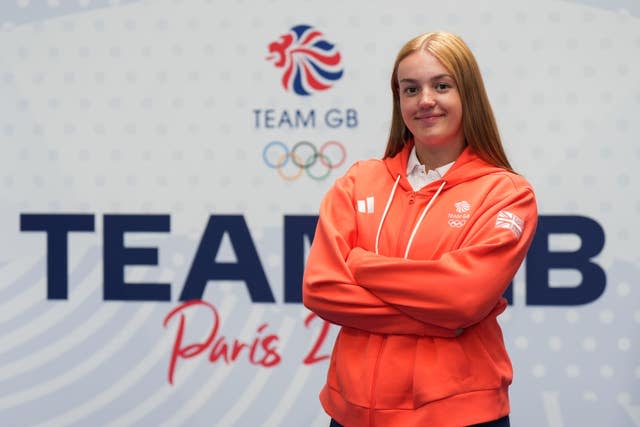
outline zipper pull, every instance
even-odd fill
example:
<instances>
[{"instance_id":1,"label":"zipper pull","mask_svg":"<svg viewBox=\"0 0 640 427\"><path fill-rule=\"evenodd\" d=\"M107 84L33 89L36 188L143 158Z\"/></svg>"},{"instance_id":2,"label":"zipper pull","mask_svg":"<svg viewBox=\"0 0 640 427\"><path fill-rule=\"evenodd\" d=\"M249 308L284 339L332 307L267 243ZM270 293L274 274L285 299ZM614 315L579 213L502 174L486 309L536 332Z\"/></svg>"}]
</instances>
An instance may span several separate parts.
<instances>
[{"instance_id":1,"label":"zipper pull","mask_svg":"<svg viewBox=\"0 0 640 427\"><path fill-rule=\"evenodd\" d=\"M416 195L415 191L411 193L409 197L409 203L410 205L414 203L415 199L415 193Z\"/></svg>"}]
</instances>

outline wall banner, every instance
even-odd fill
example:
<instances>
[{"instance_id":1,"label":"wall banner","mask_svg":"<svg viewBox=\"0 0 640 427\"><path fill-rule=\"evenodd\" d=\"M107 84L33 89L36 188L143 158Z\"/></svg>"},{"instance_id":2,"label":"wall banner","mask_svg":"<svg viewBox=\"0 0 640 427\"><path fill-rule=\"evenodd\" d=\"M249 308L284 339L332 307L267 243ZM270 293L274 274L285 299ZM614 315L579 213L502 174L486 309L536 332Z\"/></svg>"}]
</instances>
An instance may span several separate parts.
<instances>
[{"instance_id":1,"label":"wall banner","mask_svg":"<svg viewBox=\"0 0 640 427\"><path fill-rule=\"evenodd\" d=\"M337 327L313 315L301 305L300 281L320 202L329 185L359 159L382 157L392 108L389 79L395 55L404 42L420 33L442 29L461 34L477 56L510 160L536 189L541 219L535 243L507 295L512 304L500 319L516 375L511 390L513 426L640 426L640 261L635 220L640 213L639 182L640 8L623 1L511 1L367 3L329 1L319 4L281 0L260 3L204 1L17 0L0 4L0 422L4 426L326 426L329 422L318 401Z\"/></svg>"}]
</instances>

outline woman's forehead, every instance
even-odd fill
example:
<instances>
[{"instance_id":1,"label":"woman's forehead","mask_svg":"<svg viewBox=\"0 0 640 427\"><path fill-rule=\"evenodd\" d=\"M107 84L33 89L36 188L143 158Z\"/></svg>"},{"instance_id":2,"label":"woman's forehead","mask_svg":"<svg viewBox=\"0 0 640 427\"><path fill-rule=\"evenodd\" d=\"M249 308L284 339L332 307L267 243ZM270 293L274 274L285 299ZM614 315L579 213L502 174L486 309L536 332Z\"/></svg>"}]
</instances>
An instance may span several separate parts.
<instances>
[{"instance_id":1,"label":"woman's forehead","mask_svg":"<svg viewBox=\"0 0 640 427\"><path fill-rule=\"evenodd\" d=\"M419 50L410 54L399 62L398 67L398 81L401 82L405 81L430 80L441 78L454 78L443 64L432 54L423 50Z\"/></svg>"}]
</instances>

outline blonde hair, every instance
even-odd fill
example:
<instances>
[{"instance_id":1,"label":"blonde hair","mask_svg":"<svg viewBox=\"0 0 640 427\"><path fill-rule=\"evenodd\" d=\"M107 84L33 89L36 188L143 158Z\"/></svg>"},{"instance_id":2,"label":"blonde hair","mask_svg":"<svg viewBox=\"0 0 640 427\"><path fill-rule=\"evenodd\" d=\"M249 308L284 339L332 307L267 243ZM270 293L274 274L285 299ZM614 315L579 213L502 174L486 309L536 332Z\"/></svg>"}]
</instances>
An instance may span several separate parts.
<instances>
[{"instance_id":1,"label":"blonde hair","mask_svg":"<svg viewBox=\"0 0 640 427\"><path fill-rule=\"evenodd\" d=\"M471 51L464 41L457 35L446 32L433 32L418 36L407 42L400 50L395 61L391 79L391 88L393 96L393 107L391 124L387 146L383 158L395 156L413 136L403 121L400 108L398 73L399 63L405 58L416 51L423 50L437 58L454 77L460 95L462 107L462 123L463 131L466 142L477 154L481 158L492 165L512 170L502 145L500 136L477 63Z\"/></svg>"}]
</instances>

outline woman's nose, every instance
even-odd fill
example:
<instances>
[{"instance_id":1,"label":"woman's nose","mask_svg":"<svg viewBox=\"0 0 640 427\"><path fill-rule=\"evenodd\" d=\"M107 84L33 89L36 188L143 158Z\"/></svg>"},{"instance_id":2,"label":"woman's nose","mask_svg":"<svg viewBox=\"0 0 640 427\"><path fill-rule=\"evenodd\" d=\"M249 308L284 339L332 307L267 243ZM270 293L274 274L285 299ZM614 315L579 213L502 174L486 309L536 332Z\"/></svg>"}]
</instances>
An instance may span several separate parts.
<instances>
[{"instance_id":1,"label":"woman's nose","mask_svg":"<svg viewBox=\"0 0 640 427\"><path fill-rule=\"evenodd\" d=\"M426 90L421 92L419 102L419 106L422 108L430 108L434 106L435 104L435 99L432 92L430 91Z\"/></svg>"}]
</instances>

